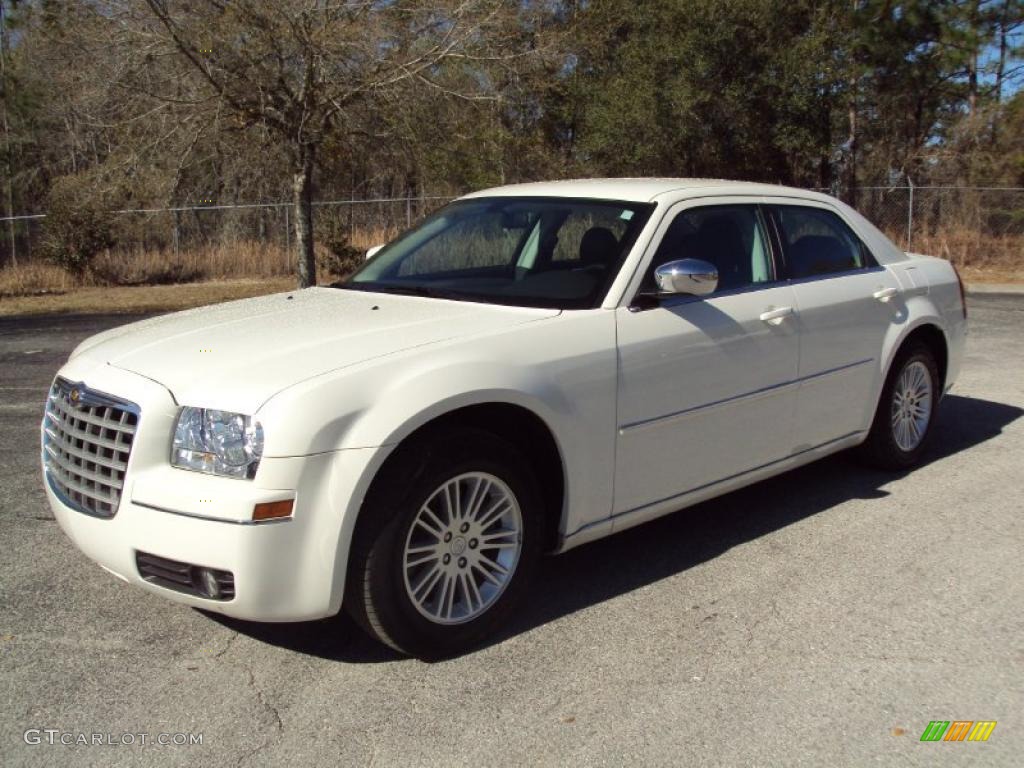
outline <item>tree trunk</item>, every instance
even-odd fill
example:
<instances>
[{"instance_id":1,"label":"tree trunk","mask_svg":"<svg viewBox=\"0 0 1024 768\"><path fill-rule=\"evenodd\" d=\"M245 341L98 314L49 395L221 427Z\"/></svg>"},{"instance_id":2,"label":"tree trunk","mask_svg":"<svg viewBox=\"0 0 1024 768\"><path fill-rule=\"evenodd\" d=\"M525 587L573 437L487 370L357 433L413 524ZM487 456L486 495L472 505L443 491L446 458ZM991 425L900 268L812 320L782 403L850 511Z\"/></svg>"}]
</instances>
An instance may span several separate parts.
<instances>
[{"instance_id":1,"label":"tree trunk","mask_svg":"<svg viewBox=\"0 0 1024 768\"><path fill-rule=\"evenodd\" d=\"M293 176L293 212L299 288L315 286L317 280L312 227L312 189L314 158L314 148L309 145L303 145L299 150L299 158Z\"/></svg>"},{"instance_id":2,"label":"tree trunk","mask_svg":"<svg viewBox=\"0 0 1024 768\"><path fill-rule=\"evenodd\" d=\"M848 152L845 177L845 202L852 206L856 207L857 177L858 127L857 118L857 79L854 75L849 82L850 92L848 108L848 125L849 129L848 142Z\"/></svg>"},{"instance_id":3,"label":"tree trunk","mask_svg":"<svg viewBox=\"0 0 1024 768\"><path fill-rule=\"evenodd\" d=\"M8 217L9 253L11 266L17 266L16 228L14 218L15 214L13 198L13 164L10 137L10 128L7 111L7 105L11 97L6 70L6 57L8 45L7 30L3 0L0 0L0 95L2 95L2 102L0 114L4 139L5 174L6 178L5 189L5 205Z\"/></svg>"},{"instance_id":4,"label":"tree trunk","mask_svg":"<svg viewBox=\"0 0 1024 768\"><path fill-rule=\"evenodd\" d=\"M979 80L978 76L980 39L982 34L980 16L980 0L976 0L971 6L969 19L970 27L970 39L972 48L967 61L968 87L968 103L969 115L973 118L977 113L978 105Z\"/></svg>"},{"instance_id":5,"label":"tree trunk","mask_svg":"<svg viewBox=\"0 0 1024 768\"><path fill-rule=\"evenodd\" d=\"M1010 18L1011 0L1005 0L1000 17L999 26L999 31L998 60L995 78L995 101L997 107L1001 105L1002 101L1003 84L1007 59L1009 38L1007 26Z\"/></svg>"},{"instance_id":6,"label":"tree trunk","mask_svg":"<svg viewBox=\"0 0 1024 768\"><path fill-rule=\"evenodd\" d=\"M1002 115L1001 106L1002 108L1003 86L1009 49L1009 29L1012 0L1005 0L1003 6L999 21L999 42L998 47L999 51L995 76L995 101L996 111L991 123L991 141L994 145L998 139L999 122Z\"/></svg>"},{"instance_id":7,"label":"tree trunk","mask_svg":"<svg viewBox=\"0 0 1024 768\"><path fill-rule=\"evenodd\" d=\"M973 117L977 112L978 90L978 56L973 52L968 59L968 105L969 115Z\"/></svg>"},{"instance_id":8,"label":"tree trunk","mask_svg":"<svg viewBox=\"0 0 1024 768\"><path fill-rule=\"evenodd\" d=\"M845 188L844 193L845 202L852 206L856 206L858 132L857 98L859 67L860 58L859 53L859 40L854 26L853 36L850 42L850 64L853 69L849 72L848 87L848 151L844 172L842 176ZM852 0L851 4L854 24L857 16L859 0Z\"/></svg>"}]
</instances>

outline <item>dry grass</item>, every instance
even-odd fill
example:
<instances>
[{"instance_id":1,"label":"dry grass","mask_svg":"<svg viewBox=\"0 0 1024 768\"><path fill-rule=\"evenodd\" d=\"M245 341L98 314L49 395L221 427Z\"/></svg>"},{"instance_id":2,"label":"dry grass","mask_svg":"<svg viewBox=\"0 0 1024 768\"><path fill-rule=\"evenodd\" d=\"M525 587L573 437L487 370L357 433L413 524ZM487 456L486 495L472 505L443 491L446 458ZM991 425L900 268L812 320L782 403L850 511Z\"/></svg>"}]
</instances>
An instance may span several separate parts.
<instances>
[{"instance_id":1,"label":"dry grass","mask_svg":"<svg viewBox=\"0 0 1024 768\"><path fill-rule=\"evenodd\" d=\"M60 313L115 314L172 311L283 291L296 287L293 277L278 277L259 280L237 280L150 286L82 287L65 294L47 294L30 296L0 297L0 316Z\"/></svg>"},{"instance_id":2,"label":"dry grass","mask_svg":"<svg viewBox=\"0 0 1024 768\"><path fill-rule=\"evenodd\" d=\"M63 293L78 287L81 283L62 269L46 262L32 262L14 267L0 267L0 297L20 296L49 293Z\"/></svg>"},{"instance_id":3,"label":"dry grass","mask_svg":"<svg viewBox=\"0 0 1024 768\"><path fill-rule=\"evenodd\" d=\"M78 278L46 262L33 262L0 269L0 315L56 313L129 313L176 310L286 290L295 286L293 255L280 246L253 242L240 242L178 252L161 250L107 253L97 257L92 274ZM329 283L338 278L360 260L338 261L322 246L317 247L318 283ZM393 230L357 231L351 239L351 246L361 251L388 241L397 233Z\"/></svg>"},{"instance_id":4,"label":"dry grass","mask_svg":"<svg viewBox=\"0 0 1024 768\"><path fill-rule=\"evenodd\" d=\"M0 315L55 312L132 312L173 310L293 288L293 256L278 245L245 241L193 249L176 254L163 250L109 253L97 258L93 274L79 279L50 264L35 262L0 269ZM1024 235L990 236L966 228L916 235L912 250L950 259L969 283L1024 283ZM321 244L317 249L319 283L331 282L360 261L358 254L346 260L334 258ZM356 231L349 244L359 252L390 240L397 234L394 229Z\"/></svg>"},{"instance_id":5,"label":"dry grass","mask_svg":"<svg viewBox=\"0 0 1024 768\"><path fill-rule=\"evenodd\" d=\"M388 243L397 236L399 232L397 228L392 227L384 228L357 230L353 233L349 241L352 246L357 249L364 252L372 247Z\"/></svg>"},{"instance_id":6,"label":"dry grass","mask_svg":"<svg viewBox=\"0 0 1024 768\"><path fill-rule=\"evenodd\" d=\"M171 250L138 250L131 252L108 252L99 256L93 264L94 280L116 285L152 285L241 278L266 278L287 276L293 272L291 256L280 246L248 241L183 250L176 254Z\"/></svg>"},{"instance_id":7,"label":"dry grass","mask_svg":"<svg viewBox=\"0 0 1024 768\"><path fill-rule=\"evenodd\" d=\"M912 244L914 251L944 258L952 262L967 280L968 275L976 276L975 280L995 282L1016 281L1024 280L1024 235L988 235L967 229L951 229L943 231L916 235ZM1004 279L996 280L995 275L1001 275Z\"/></svg>"},{"instance_id":8,"label":"dry grass","mask_svg":"<svg viewBox=\"0 0 1024 768\"><path fill-rule=\"evenodd\" d=\"M248 240L183 250L136 250L107 252L98 256L89 275L76 277L47 262L32 262L0 268L0 297L16 297L67 293L83 289L110 286L153 286L200 282L284 278L294 274L294 254L279 245ZM334 258L323 245L317 244L318 282L329 282L341 276L360 260L359 254L373 246L388 242L398 233L393 229L357 230L348 242L358 253L348 260Z\"/></svg>"}]
</instances>

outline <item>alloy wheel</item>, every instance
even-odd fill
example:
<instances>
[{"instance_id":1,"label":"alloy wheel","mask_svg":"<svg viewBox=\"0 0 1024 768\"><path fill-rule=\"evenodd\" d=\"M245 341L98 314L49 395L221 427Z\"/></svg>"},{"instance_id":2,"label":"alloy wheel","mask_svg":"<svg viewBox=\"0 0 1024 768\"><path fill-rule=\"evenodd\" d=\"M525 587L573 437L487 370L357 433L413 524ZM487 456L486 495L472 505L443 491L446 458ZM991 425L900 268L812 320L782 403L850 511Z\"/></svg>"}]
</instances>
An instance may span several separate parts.
<instances>
[{"instance_id":1,"label":"alloy wheel","mask_svg":"<svg viewBox=\"0 0 1024 768\"><path fill-rule=\"evenodd\" d=\"M904 367L894 387L891 414L891 421L893 438L896 444L902 451L909 452L917 448L925 436L932 412L933 396L931 375L926 365L918 360L913 360Z\"/></svg>"},{"instance_id":2,"label":"alloy wheel","mask_svg":"<svg viewBox=\"0 0 1024 768\"><path fill-rule=\"evenodd\" d=\"M511 490L500 478L486 472L469 472L450 479L436 489L418 511L406 538L402 563L407 596L420 614L432 622L445 625L465 623L478 617L495 603L511 580L521 554L523 525L519 503Z\"/></svg>"}]
</instances>

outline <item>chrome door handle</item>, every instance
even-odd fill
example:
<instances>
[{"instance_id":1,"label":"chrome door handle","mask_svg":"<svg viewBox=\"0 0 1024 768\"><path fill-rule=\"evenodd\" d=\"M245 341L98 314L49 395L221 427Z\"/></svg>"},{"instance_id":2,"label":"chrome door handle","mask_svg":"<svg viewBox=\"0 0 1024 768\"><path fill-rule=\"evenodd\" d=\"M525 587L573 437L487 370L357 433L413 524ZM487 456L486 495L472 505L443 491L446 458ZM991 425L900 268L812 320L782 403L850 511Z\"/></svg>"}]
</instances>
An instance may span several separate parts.
<instances>
[{"instance_id":1,"label":"chrome door handle","mask_svg":"<svg viewBox=\"0 0 1024 768\"><path fill-rule=\"evenodd\" d=\"M785 318L795 313L793 307L782 307L780 308L767 310L759 315L759 319L762 321L772 325L779 325Z\"/></svg>"},{"instance_id":2,"label":"chrome door handle","mask_svg":"<svg viewBox=\"0 0 1024 768\"><path fill-rule=\"evenodd\" d=\"M873 298L883 303L887 301L898 293L897 288L889 287L875 291L872 295Z\"/></svg>"}]
</instances>

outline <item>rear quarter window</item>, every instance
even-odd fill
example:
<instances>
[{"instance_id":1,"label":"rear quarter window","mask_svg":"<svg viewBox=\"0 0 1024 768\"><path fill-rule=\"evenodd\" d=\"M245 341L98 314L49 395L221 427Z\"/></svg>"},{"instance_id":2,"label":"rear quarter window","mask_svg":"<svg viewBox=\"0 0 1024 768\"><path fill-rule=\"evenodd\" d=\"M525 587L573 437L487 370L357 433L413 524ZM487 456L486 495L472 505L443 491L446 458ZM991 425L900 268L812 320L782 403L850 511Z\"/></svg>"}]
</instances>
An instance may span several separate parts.
<instances>
[{"instance_id":1,"label":"rear quarter window","mask_svg":"<svg viewBox=\"0 0 1024 768\"><path fill-rule=\"evenodd\" d=\"M778 206L773 208L782 241L788 276L797 279L844 272L861 269L875 265L870 252L848 225L837 214L823 209L797 206Z\"/></svg>"}]
</instances>

